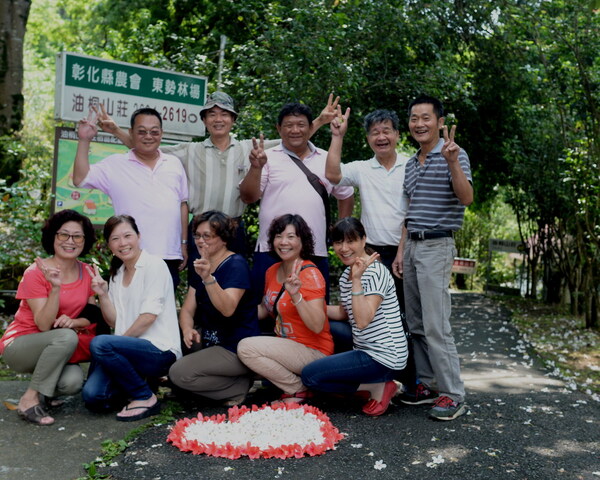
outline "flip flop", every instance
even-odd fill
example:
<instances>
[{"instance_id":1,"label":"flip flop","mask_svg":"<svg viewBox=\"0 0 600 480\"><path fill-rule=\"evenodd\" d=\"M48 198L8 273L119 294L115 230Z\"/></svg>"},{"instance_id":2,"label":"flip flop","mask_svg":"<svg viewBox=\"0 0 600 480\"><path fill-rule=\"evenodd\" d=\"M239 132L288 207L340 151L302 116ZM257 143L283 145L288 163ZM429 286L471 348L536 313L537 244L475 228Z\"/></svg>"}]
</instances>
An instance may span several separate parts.
<instances>
[{"instance_id":1,"label":"flip flop","mask_svg":"<svg viewBox=\"0 0 600 480\"><path fill-rule=\"evenodd\" d=\"M161 403L157 401L154 405L146 407L147 406L130 407L132 408L126 407L124 408L129 411L134 410L142 410L139 414L131 416L121 416L117 415L116 418L118 421L127 422L131 422L139 420L155 415L159 413L161 408L160 404Z\"/></svg>"},{"instance_id":2,"label":"flip flop","mask_svg":"<svg viewBox=\"0 0 600 480\"><path fill-rule=\"evenodd\" d=\"M17 409L17 414L24 420L37 425L44 426L48 426L53 424L54 420L49 423L41 423L41 419L46 417L50 417L49 413L39 404L33 406L26 410Z\"/></svg>"}]
</instances>

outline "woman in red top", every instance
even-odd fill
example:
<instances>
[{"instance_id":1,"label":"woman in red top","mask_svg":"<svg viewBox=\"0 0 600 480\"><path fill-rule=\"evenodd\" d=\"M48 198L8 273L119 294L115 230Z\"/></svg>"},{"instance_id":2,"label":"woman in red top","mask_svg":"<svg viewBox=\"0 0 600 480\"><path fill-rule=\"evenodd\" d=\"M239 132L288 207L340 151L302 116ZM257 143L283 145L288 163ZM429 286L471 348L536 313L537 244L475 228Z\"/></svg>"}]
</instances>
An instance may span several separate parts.
<instances>
[{"instance_id":1,"label":"woman in red top","mask_svg":"<svg viewBox=\"0 0 600 480\"><path fill-rule=\"evenodd\" d=\"M89 252L96 240L93 226L88 218L72 210L63 210L49 218L42 229L42 246L51 257L43 259L38 258L25 272L17 290L17 299L21 300L14 319L0 340L0 353L9 367L20 373L33 373L28 389L19 400L17 412L24 420L41 425L50 425L55 422L40 402L45 399L52 406L51 398L58 395L72 395L80 392L83 382L83 372L79 365L68 363L78 343L78 331L89 326L91 321L79 315L88 303L94 303L91 278L85 265L77 258Z\"/></svg>"},{"instance_id":2,"label":"woman in red top","mask_svg":"<svg viewBox=\"0 0 600 480\"><path fill-rule=\"evenodd\" d=\"M264 336L243 339L238 346L238 356L250 369L264 377L283 390L282 400L288 402L301 402L310 396L302 382L300 376L303 367L315 360L333 354L333 344L326 312L325 293L325 282L320 272L309 259L313 255L314 242L311 230L300 215L287 214L273 220L269 230L269 248L280 257L281 261L268 269L266 273L265 292L263 302L258 308L259 319L263 319L270 315L275 319L275 329L276 337Z\"/></svg>"}]
</instances>

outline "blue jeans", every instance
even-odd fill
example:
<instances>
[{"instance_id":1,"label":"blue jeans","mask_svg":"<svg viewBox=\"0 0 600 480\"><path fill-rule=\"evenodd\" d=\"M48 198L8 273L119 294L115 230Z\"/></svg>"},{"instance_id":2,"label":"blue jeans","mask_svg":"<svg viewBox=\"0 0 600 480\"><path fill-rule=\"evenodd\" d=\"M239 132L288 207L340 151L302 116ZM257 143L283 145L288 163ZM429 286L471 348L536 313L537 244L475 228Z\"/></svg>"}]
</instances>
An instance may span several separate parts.
<instances>
[{"instance_id":1,"label":"blue jeans","mask_svg":"<svg viewBox=\"0 0 600 480\"><path fill-rule=\"evenodd\" d=\"M376 361L362 350L354 350L332 355L309 363L302 371L302 383L310 389L330 393L355 393L361 383L378 383L390 381L394 378L396 371L385 366Z\"/></svg>"},{"instance_id":2,"label":"blue jeans","mask_svg":"<svg viewBox=\"0 0 600 480\"><path fill-rule=\"evenodd\" d=\"M150 341L138 338L112 335L99 335L92 340L90 347L92 358L89 375L82 392L84 402L88 408L95 410L111 409L117 396L122 399L142 400L150 398L153 394L144 377L157 377L167 375L169 369L176 359L175 353L168 351L162 351L153 345Z\"/></svg>"},{"instance_id":3,"label":"blue jeans","mask_svg":"<svg viewBox=\"0 0 600 480\"><path fill-rule=\"evenodd\" d=\"M330 332L333 338L335 350L335 353L340 353L352 350L353 348L353 344L352 327L348 321L329 320Z\"/></svg>"}]
</instances>

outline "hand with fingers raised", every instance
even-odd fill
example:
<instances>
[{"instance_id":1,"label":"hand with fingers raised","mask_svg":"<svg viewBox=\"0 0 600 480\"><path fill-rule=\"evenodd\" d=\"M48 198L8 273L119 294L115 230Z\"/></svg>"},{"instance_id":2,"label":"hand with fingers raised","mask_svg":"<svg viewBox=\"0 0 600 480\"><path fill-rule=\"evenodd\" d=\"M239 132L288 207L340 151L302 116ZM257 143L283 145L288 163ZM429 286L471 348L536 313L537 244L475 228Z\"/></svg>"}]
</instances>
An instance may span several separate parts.
<instances>
[{"instance_id":1,"label":"hand with fingers raised","mask_svg":"<svg viewBox=\"0 0 600 480\"><path fill-rule=\"evenodd\" d=\"M338 95L334 100L334 93L330 93L327 104L321 112L319 116L320 121L324 124L331 123L334 119L338 118L340 110L338 105L340 98Z\"/></svg>"},{"instance_id":2,"label":"hand with fingers raised","mask_svg":"<svg viewBox=\"0 0 600 480\"><path fill-rule=\"evenodd\" d=\"M351 268L351 272L350 277L351 275L352 280L361 280L362 276L368 267L380 257L379 253L375 252L367 258L358 257L354 263Z\"/></svg>"},{"instance_id":3,"label":"hand with fingers raised","mask_svg":"<svg viewBox=\"0 0 600 480\"><path fill-rule=\"evenodd\" d=\"M50 283L53 288L58 288L62 285L61 274L60 268L51 266L44 262L41 258L37 257L35 260L36 265L43 275L46 280Z\"/></svg>"},{"instance_id":4,"label":"hand with fingers raised","mask_svg":"<svg viewBox=\"0 0 600 480\"><path fill-rule=\"evenodd\" d=\"M448 164L454 163L458 163L460 148L454 141L456 129L456 125L451 126L450 135L448 132L448 128L445 124L443 127L443 132L444 144L442 148L441 152Z\"/></svg>"},{"instance_id":5,"label":"hand with fingers raised","mask_svg":"<svg viewBox=\"0 0 600 480\"><path fill-rule=\"evenodd\" d=\"M258 142L254 137L252 138L253 148L249 154L249 158L250 164L252 168L262 169L267 162L267 156L264 149L264 136L261 132Z\"/></svg>"},{"instance_id":6,"label":"hand with fingers raised","mask_svg":"<svg viewBox=\"0 0 600 480\"><path fill-rule=\"evenodd\" d=\"M98 267L94 264L91 268L88 264L86 267L88 272L92 279L91 284L92 292L93 290L100 298L108 294L108 284L100 274Z\"/></svg>"},{"instance_id":7,"label":"hand with fingers raised","mask_svg":"<svg viewBox=\"0 0 600 480\"><path fill-rule=\"evenodd\" d=\"M88 116L80 121L77 129L78 137L81 140L91 141L98 133L97 120L96 108L92 106L89 111Z\"/></svg>"}]
</instances>

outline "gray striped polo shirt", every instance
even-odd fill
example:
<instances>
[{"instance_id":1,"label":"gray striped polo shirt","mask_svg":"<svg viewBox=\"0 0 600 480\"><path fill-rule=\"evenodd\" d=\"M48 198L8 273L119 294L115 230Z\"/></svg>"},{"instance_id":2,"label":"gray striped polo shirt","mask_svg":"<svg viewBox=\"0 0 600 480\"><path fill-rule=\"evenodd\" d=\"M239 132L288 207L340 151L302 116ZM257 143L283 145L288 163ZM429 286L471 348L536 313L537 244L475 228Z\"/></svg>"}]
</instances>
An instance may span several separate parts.
<instances>
[{"instance_id":1,"label":"gray striped polo shirt","mask_svg":"<svg viewBox=\"0 0 600 480\"><path fill-rule=\"evenodd\" d=\"M410 200L405 222L408 232L434 230L445 230L458 231L461 227L463 222L465 206L460 203L452 188L452 177L446 160L441 152L444 141L441 137L435 148L428 154L424 165L421 165L418 159L419 151L409 160L406 168L404 184L404 193ZM468 180L472 183L472 179L468 154L460 148L459 159L460 165Z\"/></svg>"}]
</instances>

